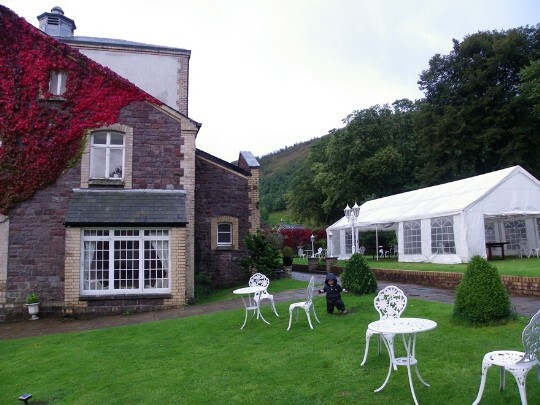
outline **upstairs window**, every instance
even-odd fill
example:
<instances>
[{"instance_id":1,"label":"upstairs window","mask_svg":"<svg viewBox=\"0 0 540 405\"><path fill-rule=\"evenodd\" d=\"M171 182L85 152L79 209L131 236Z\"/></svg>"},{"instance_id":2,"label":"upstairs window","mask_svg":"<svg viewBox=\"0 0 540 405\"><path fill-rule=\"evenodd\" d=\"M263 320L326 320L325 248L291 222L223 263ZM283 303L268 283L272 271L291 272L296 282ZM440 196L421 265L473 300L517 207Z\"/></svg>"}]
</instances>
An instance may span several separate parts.
<instances>
[{"instance_id":1,"label":"upstairs window","mask_svg":"<svg viewBox=\"0 0 540 405\"><path fill-rule=\"evenodd\" d=\"M230 223L219 223L217 226L217 246L228 246L228 247L232 246L232 224Z\"/></svg>"},{"instance_id":2,"label":"upstairs window","mask_svg":"<svg viewBox=\"0 0 540 405\"><path fill-rule=\"evenodd\" d=\"M124 138L124 134L115 132L95 132L91 138L90 163L90 178L115 179L123 179L125 154Z\"/></svg>"},{"instance_id":3,"label":"upstairs window","mask_svg":"<svg viewBox=\"0 0 540 405\"><path fill-rule=\"evenodd\" d=\"M66 90L67 73L62 71L52 71L50 77L49 88L49 92L53 95L60 96L64 94Z\"/></svg>"}]
</instances>

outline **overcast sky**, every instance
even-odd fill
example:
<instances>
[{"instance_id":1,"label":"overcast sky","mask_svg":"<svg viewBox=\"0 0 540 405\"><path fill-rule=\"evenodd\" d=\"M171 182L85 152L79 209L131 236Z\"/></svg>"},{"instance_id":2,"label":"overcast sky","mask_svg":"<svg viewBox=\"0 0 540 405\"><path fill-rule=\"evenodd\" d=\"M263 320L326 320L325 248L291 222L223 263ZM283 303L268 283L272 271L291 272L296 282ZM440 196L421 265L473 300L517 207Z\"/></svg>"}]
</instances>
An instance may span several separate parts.
<instances>
[{"instance_id":1,"label":"overcast sky","mask_svg":"<svg viewBox=\"0 0 540 405\"><path fill-rule=\"evenodd\" d=\"M406 98L413 100L423 97L417 84L420 73L428 67L429 59L437 53L448 54L452 47L452 39L462 40L466 35L485 30L503 30L540 23L540 0L534 0L257 0L131 0L127 1L101 0L0 0L5 5L37 27L37 16L59 5L76 24L75 35L121 39L191 50L189 100L189 117L203 124L197 139L197 147L228 161L236 160L240 150L248 150L258 157L294 144L327 134L330 129L342 127L342 119L353 111Z\"/></svg>"}]
</instances>

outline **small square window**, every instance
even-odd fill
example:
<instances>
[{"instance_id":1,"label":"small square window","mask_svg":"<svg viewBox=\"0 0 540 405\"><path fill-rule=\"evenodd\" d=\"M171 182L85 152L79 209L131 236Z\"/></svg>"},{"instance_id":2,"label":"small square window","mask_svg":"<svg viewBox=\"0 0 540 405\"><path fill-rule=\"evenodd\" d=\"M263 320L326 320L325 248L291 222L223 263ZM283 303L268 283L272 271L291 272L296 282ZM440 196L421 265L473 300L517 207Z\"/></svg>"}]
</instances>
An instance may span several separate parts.
<instances>
[{"instance_id":1,"label":"small square window","mask_svg":"<svg viewBox=\"0 0 540 405\"><path fill-rule=\"evenodd\" d=\"M49 88L49 92L53 95L59 96L64 94L66 90L67 74L66 72L58 71L52 71L50 77Z\"/></svg>"},{"instance_id":2,"label":"small square window","mask_svg":"<svg viewBox=\"0 0 540 405\"><path fill-rule=\"evenodd\" d=\"M219 223L217 227L217 245L220 246L232 246L232 224L228 223Z\"/></svg>"}]
</instances>

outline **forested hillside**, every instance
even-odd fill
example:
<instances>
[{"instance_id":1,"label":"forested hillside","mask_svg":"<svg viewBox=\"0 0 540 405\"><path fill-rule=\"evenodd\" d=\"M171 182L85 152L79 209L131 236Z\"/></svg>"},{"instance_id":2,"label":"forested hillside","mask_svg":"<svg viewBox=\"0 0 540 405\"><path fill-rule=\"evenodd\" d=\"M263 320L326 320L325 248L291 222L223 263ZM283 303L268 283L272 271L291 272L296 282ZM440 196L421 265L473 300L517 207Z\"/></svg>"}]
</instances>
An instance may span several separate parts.
<instances>
[{"instance_id":1,"label":"forested hillside","mask_svg":"<svg viewBox=\"0 0 540 405\"><path fill-rule=\"evenodd\" d=\"M419 87L426 96L420 100L396 100L390 105L378 105L351 113L343 121L345 126L306 144L300 144L261 158L261 200L263 209L271 211L282 209L285 203L297 220L314 220L328 224L341 217L345 204L362 203L368 200L422 187L443 183L515 165L521 165L536 177L540 177L540 55L540 24L534 27L522 27L505 31L480 32L468 36L461 42L453 39L453 48L449 55L435 55L430 59L428 68L419 75Z\"/></svg>"},{"instance_id":2,"label":"forested hillside","mask_svg":"<svg viewBox=\"0 0 540 405\"><path fill-rule=\"evenodd\" d=\"M314 139L303 143L299 143L264 156L259 158L259 162L261 166L260 195L262 210L269 212L281 211L286 209L285 195L288 193L292 178L295 172L301 165L303 160L309 155L311 146L316 143L319 139Z\"/></svg>"}]
</instances>

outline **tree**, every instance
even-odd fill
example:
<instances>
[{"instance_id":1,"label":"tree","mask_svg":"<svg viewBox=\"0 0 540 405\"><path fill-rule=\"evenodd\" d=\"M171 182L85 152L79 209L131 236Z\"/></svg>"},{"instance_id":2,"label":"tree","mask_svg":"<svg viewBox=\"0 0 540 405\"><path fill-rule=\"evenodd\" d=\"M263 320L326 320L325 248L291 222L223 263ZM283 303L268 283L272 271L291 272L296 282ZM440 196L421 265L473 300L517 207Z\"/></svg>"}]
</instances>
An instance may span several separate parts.
<instances>
[{"instance_id":1,"label":"tree","mask_svg":"<svg viewBox=\"0 0 540 405\"><path fill-rule=\"evenodd\" d=\"M319 222L328 223L335 221L343 215L343 209L346 204L356 202L361 203L371 198L386 196L412 188L409 184L415 179L413 175L417 162L417 142L413 127L416 104L409 100L397 100L392 105L376 106L360 111L355 111L344 119L345 127L331 132L312 148L301 169L296 172L290 192L287 196L287 204L297 217L303 219L316 218Z\"/></svg>"},{"instance_id":2,"label":"tree","mask_svg":"<svg viewBox=\"0 0 540 405\"><path fill-rule=\"evenodd\" d=\"M452 52L445 56L438 54L431 58L428 69L421 74L419 84L426 97L422 103L415 124L420 138L423 166L419 172L418 180L427 185L438 184L499 169L517 164L524 164L533 172L540 173L540 163L537 158L540 148L536 140L540 132L537 120L533 120L531 100L520 95L520 71L538 57L540 50L540 25L533 27L518 28L505 31L480 32L468 36L461 42L454 40Z\"/></svg>"},{"instance_id":3,"label":"tree","mask_svg":"<svg viewBox=\"0 0 540 405\"><path fill-rule=\"evenodd\" d=\"M526 67L520 71L522 96L532 103L533 114L537 120L540 120L540 60L536 60Z\"/></svg>"}]
</instances>

